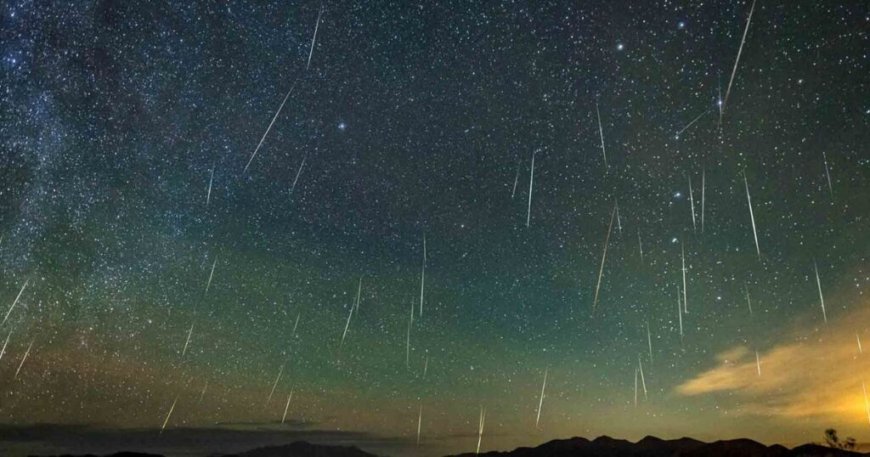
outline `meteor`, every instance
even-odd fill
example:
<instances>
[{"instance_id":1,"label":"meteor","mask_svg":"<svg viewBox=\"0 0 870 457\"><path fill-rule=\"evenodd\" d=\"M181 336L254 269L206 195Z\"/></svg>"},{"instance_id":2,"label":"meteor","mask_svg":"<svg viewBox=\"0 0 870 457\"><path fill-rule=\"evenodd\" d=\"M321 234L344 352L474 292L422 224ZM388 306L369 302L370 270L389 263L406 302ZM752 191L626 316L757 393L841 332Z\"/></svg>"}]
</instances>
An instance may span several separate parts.
<instances>
[{"instance_id":1,"label":"meteor","mask_svg":"<svg viewBox=\"0 0 870 457\"><path fill-rule=\"evenodd\" d=\"M185 356L187 348L188 348L190 340L191 340L192 332L194 328L194 323L192 323L192 324L187 335L187 337L184 345L183 348L181 356L182 358Z\"/></svg>"},{"instance_id":2,"label":"meteor","mask_svg":"<svg viewBox=\"0 0 870 457\"><path fill-rule=\"evenodd\" d=\"M710 111L710 109L708 109L703 112L691 121L690 123L686 125L676 133L675 138L679 139L681 134L695 123L702 117Z\"/></svg>"},{"instance_id":3,"label":"meteor","mask_svg":"<svg viewBox=\"0 0 870 457\"><path fill-rule=\"evenodd\" d=\"M653 354L651 340L651 334L649 324L648 320L646 323L647 336L650 360L650 363L654 362L653 361Z\"/></svg>"},{"instance_id":4,"label":"meteor","mask_svg":"<svg viewBox=\"0 0 870 457\"><path fill-rule=\"evenodd\" d=\"M284 412L283 414L281 423L284 424L285 422L289 407L293 394L293 389L291 389L291 391L286 402Z\"/></svg>"},{"instance_id":5,"label":"meteor","mask_svg":"<svg viewBox=\"0 0 870 457\"><path fill-rule=\"evenodd\" d=\"M17 304L25 289L29 283L29 279L25 281L25 282L6 314L3 320L0 324L1 325L5 324L16 305Z\"/></svg>"},{"instance_id":6,"label":"meteor","mask_svg":"<svg viewBox=\"0 0 870 457\"><path fill-rule=\"evenodd\" d=\"M267 398L264 406L268 405L280 380L283 373L284 365L282 365L279 370L279 372L274 383L269 395Z\"/></svg>"},{"instance_id":7,"label":"meteor","mask_svg":"<svg viewBox=\"0 0 870 457\"><path fill-rule=\"evenodd\" d=\"M214 169L213 167L210 174L210 178L208 186L206 206L208 206L210 202L210 198L212 191L212 186L214 174Z\"/></svg>"},{"instance_id":8,"label":"meteor","mask_svg":"<svg viewBox=\"0 0 870 457\"><path fill-rule=\"evenodd\" d=\"M689 192L689 196L691 215L693 226L693 231L697 229L696 224L696 220L694 202L692 185L691 178L689 175L688 180Z\"/></svg>"},{"instance_id":9,"label":"meteor","mask_svg":"<svg viewBox=\"0 0 870 457\"><path fill-rule=\"evenodd\" d=\"M211 269L205 290L206 295L208 291L212 282L213 276L215 269L217 260L217 256L216 255Z\"/></svg>"},{"instance_id":10,"label":"meteor","mask_svg":"<svg viewBox=\"0 0 870 457\"><path fill-rule=\"evenodd\" d=\"M705 209L705 170L706 169L702 168L702 178L701 185L702 183L701 194L701 233L704 233Z\"/></svg>"},{"instance_id":11,"label":"meteor","mask_svg":"<svg viewBox=\"0 0 870 457\"><path fill-rule=\"evenodd\" d=\"M176 405L178 397L176 397L171 406L163 423L161 427L160 434L162 434L166 427L168 423Z\"/></svg>"},{"instance_id":12,"label":"meteor","mask_svg":"<svg viewBox=\"0 0 870 457\"><path fill-rule=\"evenodd\" d=\"M278 109L275 113L271 121L263 135L260 141L252 154L243 171L244 174L248 169L258 152L265 140L270 131L275 123L283 108L293 91L295 87L298 80L298 76L291 86L290 90L288 91Z\"/></svg>"},{"instance_id":13,"label":"meteor","mask_svg":"<svg viewBox=\"0 0 870 457\"><path fill-rule=\"evenodd\" d=\"M820 303L823 315L824 322L827 323L826 311L825 306L823 294L818 271L817 264L814 262L815 275L819 293Z\"/></svg>"},{"instance_id":14,"label":"meteor","mask_svg":"<svg viewBox=\"0 0 870 457\"><path fill-rule=\"evenodd\" d=\"M593 303L593 313L597 305L600 287L603 274L603 269L605 264L607 249L615 215L617 207L615 206L612 212L608 229L604 244L603 253L596 287L595 292Z\"/></svg>"},{"instance_id":15,"label":"meteor","mask_svg":"<svg viewBox=\"0 0 870 457\"><path fill-rule=\"evenodd\" d=\"M535 157L536 151L534 151L531 160L530 178L528 203L527 216L526 227L528 228L530 225L530 214L532 198L533 187L534 175L534 167Z\"/></svg>"},{"instance_id":16,"label":"meteor","mask_svg":"<svg viewBox=\"0 0 870 457\"><path fill-rule=\"evenodd\" d=\"M537 411L536 424L536 428L539 428L539 424L542 408L543 400L545 395L545 391L547 380L548 372L548 368L546 368L544 376L543 383L539 400L539 403Z\"/></svg>"},{"instance_id":17,"label":"meteor","mask_svg":"<svg viewBox=\"0 0 870 457\"><path fill-rule=\"evenodd\" d=\"M486 411L485 407L481 406L479 422L478 443L477 441L476 455L480 454L480 448L482 440L482 437L484 430Z\"/></svg>"},{"instance_id":18,"label":"meteor","mask_svg":"<svg viewBox=\"0 0 870 457\"><path fill-rule=\"evenodd\" d=\"M596 112L598 123L600 139L602 152L605 168L609 165L607 163L606 150L604 140L603 129L601 121L600 113L597 101L596 102Z\"/></svg>"},{"instance_id":19,"label":"meteor","mask_svg":"<svg viewBox=\"0 0 870 457\"><path fill-rule=\"evenodd\" d=\"M645 379L643 370L642 363L640 356L638 356L638 372L639 372L643 390L644 394L644 398L646 401L647 397L647 388L645 383Z\"/></svg>"},{"instance_id":20,"label":"meteor","mask_svg":"<svg viewBox=\"0 0 870 457\"><path fill-rule=\"evenodd\" d=\"M721 108L721 113L724 113L728 100L739 62L751 22L752 15L754 11L755 4L755 0L753 0L748 17L735 62L729 82L727 87L726 92Z\"/></svg>"},{"instance_id":21,"label":"meteor","mask_svg":"<svg viewBox=\"0 0 870 457\"><path fill-rule=\"evenodd\" d=\"M760 253L760 249L757 234L756 227L749 190L748 183L745 172L744 173L744 180L746 192L748 206L751 218L751 222L753 234L758 255L759 259L761 258Z\"/></svg>"},{"instance_id":22,"label":"meteor","mask_svg":"<svg viewBox=\"0 0 870 457\"><path fill-rule=\"evenodd\" d=\"M423 259L421 273L420 292L419 313L419 317L422 318L423 311L424 297L425 277L425 273L427 257L426 236L424 232L423 239Z\"/></svg>"},{"instance_id":23,"label":"meteor","mask_svg":"<svg viewBox=\"0 0 870 457\"><path fill-rule=\"evenodd\" d=\"M316 23L310 47L310 50L308 58L306 68L306 72L309 68L312 57L319 25L323 11L323 6L321 3L321 7L318 14Z\"/></svg>"},{"instance_id":24,"label":"meteor","mask_svg":"<svg viewBox=\"0 0 870 457\"><path fill-rule=\"evenodd\" d=\"M830 173L826 156L826 152L822 151L824 163L826 176L830 195L833 201L833 194L832 183Z\"/></svg>"},{"instance_id":25,"label":"meteor","mask_svg":"<svg viewBox=\"0 0 870 457\"><path fill-rule=\"evenodd\" d=\"M685 264L685 257L684 248L682 242L681 243L682 265L681 271L682 269L683 293L683 302L684 312L688 315L687 306L687 285L686 274L687 270Z\"/></svg>"},{"instance_id":26,"label":"meteor","mask_svg":"<svg viewBox=\"0 0 870 457\"><path fill-rule=\"evenodd\" d=\"M419 410L418 420L417 435L417 443L416 441L417 446L419 446L421 441L422 419L423 411L423 407L422 402L421 402Z\"/></svg>"},{"instance_id":27,"label":"meteor","mask_svg":"<svg viewBox=\"0 0 870 457\"><path fill-rule=\"evenodd\" d=\"M9 334L8 334L2 347L2 349L0 349L0 359L1 361L3 356L6 352L6 349L8 344L11 337L12 331L10 330Z\"/></svg>"},{"instance_id":28,"label":"meteor","mask_svg":"<svg viewBox=\"0 0 870 457\"><path fill-rule=\"evenodd\" d=\"M516 190L518 184L518 180L520 168L520 164L518 161L513 188L511 198L512 199L514 198Z\"/></svg>"},{"instance_id":29,"label":"meteor","mask_svg":"<svg viewBox=\"0 0 870 457\"><path fill-rule=\"evenodd\" d=\"M28 357L33 345L35 341L35 340L36 339L32 340L27 349L15 373L14 378L16 380L19 374L19 373Z\"/></svg>"},{"instance_id":30,"label":"meteor","mask_svg":"<svg viewBox=\"0 0 870 457\"><path fill-rule=\"evenodd\" d=\"M292 194L296 186L298 180L300 176L305 163L307 157L303 157L303 159L298 169L293 182L290 189L289 193Z\"/></svg>"}]
</instances>

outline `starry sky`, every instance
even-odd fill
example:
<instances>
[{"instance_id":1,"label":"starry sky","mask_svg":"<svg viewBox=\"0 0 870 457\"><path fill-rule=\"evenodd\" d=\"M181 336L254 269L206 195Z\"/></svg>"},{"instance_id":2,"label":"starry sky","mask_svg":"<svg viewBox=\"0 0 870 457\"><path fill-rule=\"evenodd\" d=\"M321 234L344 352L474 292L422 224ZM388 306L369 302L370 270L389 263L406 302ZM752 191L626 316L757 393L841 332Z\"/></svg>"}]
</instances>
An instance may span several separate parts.
<instances>
[{"instance_id":1,"label":"starry sky","mask_svg":"<svg viewBox=\"0 0 870 457\"><path fill-rule=\"evenodd\" d=\"M0 13L0 311L6 316L0 329L0 421L6 450L69 450L70 435L93 436L75 447L111 451L124 445L185 456L252 446L297 438L353 444L388 455L438 455L513 447L573 436L746 438L791 444L820 439L824 427L870 441L863 383L870 371L860 340L870 341L870 198L868 12L862 2L752 1L327 2L38 2L6 1Z\"/></svg>"}]
</instances>

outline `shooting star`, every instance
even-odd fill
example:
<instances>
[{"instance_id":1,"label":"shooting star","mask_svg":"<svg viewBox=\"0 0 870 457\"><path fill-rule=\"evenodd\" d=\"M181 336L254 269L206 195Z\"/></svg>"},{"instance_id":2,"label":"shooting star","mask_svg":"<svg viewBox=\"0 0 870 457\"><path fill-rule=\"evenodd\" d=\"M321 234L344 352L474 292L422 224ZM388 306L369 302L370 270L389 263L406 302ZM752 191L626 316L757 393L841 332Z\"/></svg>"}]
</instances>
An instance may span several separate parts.
<instances>
[{"instance_id":1,"label":"shooting star","mask_svg":"<svg viewBox=\"0 0 870 457\"><path fill-rule=\"evenodd\" d=\"M33 345L35 341L35 340L36 339L32 340L27 349L15 373L14 378L15 379L17 379L20 372L31 351Z\"/></svg>"},{"instance_id":2,"label":"shooting star","mask_svg":"<svg viewBox=\"0 0 870 457\"><path fill-rule=\"evenodd\" d=\"M530 225L530 216L532 197L533 188L535 155L537 151L534 151L531 160L529 191L528 201L527 216L526 227L528 228Z\"/></svg>"},{"instance_id":3,"label":"shooting star","mask_svg":"<svg viewBox=\"0 0 870 457\"><path fill-rule=\"evenodd\" d=\"M638 405L638 369L636 366L635 370L634 381L634 406L637 407Z\"/></svg>"},{"instance_id":4,"label":"shooting star","mask_svg":"<svg viewBox=\"0 0 870 457\"><path fill-rule=\"evenodd\" d=\"M290 90L288 91L278 109L275 113L271 121L263 135L260 141L248 161L243 171L244 174L248 169L258 152L265 140L270 131L275 123L283 108L293 91L295 87L298 80L298 76L291 86Z\"/></svg>"},{"instance_id":5,"label":"shooting star","mask_svg":"<svg viewBox=\"0 0 870 457\"><path fill-rule=\"evenodd\" d=\"M823 156L824 164L827 182L828 187L831 198L833 201L833 194L832 183L828 164L826 156L826 154L824 151L822 152Z\"/></svg>"},{"instance_id":6,"label":"shooting star","mask_svg":"<svg viewBox=\"0 0 870 457\"><path fill-rule=\"evenodd\" d=\"M640 356L638 356L638 370L640 375L640 379L641 381L644 394L645 401L648 397L647 396L647 388L645 383L645 379L643 370L642 363Z\"/></svg>"},{"instance_id":7,"label":"shooting star","mask_svg":"<svg viewBox=\"0 0 870 457\"><path fill-rule=\"evenodd\" d=\"M689 175L688 179L689 193L690 208L691 212L691 217L693 225L693 231L697 230L696 223L696 219L694 203L692 185L691 178Z\"/></svg>"},{"instance_id":8,"label":"shooting star","mask_svg":"<svg viewBox=\"0 0 870 457\"><path fill-rule=\"evenodd\" d=\"M755 243L759 259L761 258L760 253L760 249L758 240L756 227L752 205L749 191L748 182L746 175L744 170L744 180L746 192L748 206L751 218L751 222L753 233Z\"/></svg>"},{"instance_id":9,"label":"shooting star","mask_svg":"<svg viewBox=\"0 0 870 457\"><path fill-rule=\"evenodd\" d=\"M428 370L428 367L429 357L427 356L424 361L424 364L422 378L425 380Z\"/></svg>"},{"instance_id":10,"label":"shooting star","mask_svg":"<svg viewBox=\"0 0 870 457\"><path fill-rule=\"evenodd\" d=\"M644 262L644 258L643 249L639 228L637 233L638 239L638 244L640 256L640 259L642 263Z\"/></svg>"},{"instance_id":11,"label":"shooting star","mask_svg":"<svg viewBox=\"0 0 870 457\"><path fill-rule=\"evenodd\" d=\"M529 172L529 205L526 211L526 227L528 227L532 220L532 186L535 182L535 154L539 151L534 151L536 152L532 152L532 168Z\"/></svg>"},{"instance_id":12,"label":"shooting star","mask_svg":"<svg viewBox=\"0 0 870 457\"><path fill-rule=\"evenodd\" d=\"M753 313L752 308L750 295L748 287L748 285L745 285L745 294L750 315Z\"/></svg>"},{"instance_id":13,"label":"shooting star","mask_svg":"<svg viewBox=\"0 0 870 457\"><path fill-rule=\"evenodd\" d=\"M419 410L418 420L417 435L417 441L416 443L419 447L421 440L422 423L423 407L422 402L421 402Z\"/></svg>"},{"instance_id":14,"label":"shooting star","mask_svg":"<svg viewBox=\"0 0 870 457\"><path fill-rule=\"evenodd\" d=\"M210 202L210 197L212 192L212 188L214 173L214 167L213 167L210 174L210 178L208 186L206 206L208 207L208 206Z\"/></svg>"},{"instance_id":15,"label":"shooting star","mask_svg":"<svg viewBox=\"0 0 870 457\"><path fill-rule=\"evenodd\" d=\"M862 344L861 343L860 336L857 334L856 333L857 344L859 352L859 354L863 354ZM7 340L8 342L8 337ZM5 349L5 344L4 347Z\"/></svg>"},{"instance_id":16,"label":"shooting star","mask_svg":"<svg viewBox=\"0 0 870 457\"><path fill-rule=\"evenodd\" d=\"M539 402L538 409L537 408L536 426L539 430L539 423L541 415L543 401L544 399L548 373L548 367L545 371Z\"/></svg>"},{"instance_id":17,"label":"shooting star","mask_svg":"<svg viewBox=\"0 0 870 457\"><path fill-rule=\"evenodd\" d=\"M271 399L280 380L283 373L284 365L282 365L279 370L279 372L274 383L269 395L266 400L264 406L267 406L271 400Z\"/></svg>"},{"instance_id":18,"label":"shooting star","mask_svg":"<svg viewBox=\"0 0 870 457\"><path fill-rule=\"evenodd\" d=\"M593 302L593 313L597 305L599 295L600 287L603 275L603 269L605 264L607 249L615 215L617 207L615 205L613 211L612 211L607 233L604 244L602 258L600 266L598 278Z\"/></svg>"},{"instance_id":19,"label":"shooting star","mask_svg":"<svg viewBox=\"0 0 870 457\"><path fill-rule=\"evenodd\" d=\"M178 398L179 397L176 397L173 402L161 427L160 434L162 434L166 427L168 423L176 405Z\"/></svg>"},{"instance_id":20,"label":"shooting star","mask_svg":"<svg viewBox=\"0 0 870 457\"><path fill-rule=\"evenodd\" d=\"M618 206L618 202L615 203L615 204L617 228L620 235L622 234L622 231L621 218Z\"/></svg>"},{"instance_id":21,"label":"shooting star","mask_svg":"<svg viewBox=\"0 0 870 457\"><path fill-rule=\"evenodd\" d=\"M187 335L187 336L182 352L181 357L183 358L185 355L191 339L193 328L194 330L194 323L192 323L192 324Z\"/></svg>"},{"instance_id":22,"label":"shooting star","mask_svg":"<svg viewBox=\"0 0 870 457\"><path fill-rule=\"evenodd\" d=\"M823 294L818 271L817 264L814 262L815 275L817 283L819 294L820 299L820 303L823 315L824 322L827 323L826 311L825 306Z\"/></svg>"},{"instance_id":23,"label":"shooting star","mask_svg":"<svg viewBox=\"0 0 870 457\"><path fill-rule=\"evenodd\" d=\"M711 110L707 109L695 118L688 124L686 125L676 133L675 138L679 139L681 134L690 127L694 124L706 114Z\"/></svg>"},{"instance_id":24,"label":"shooting star","mask_svg":"<svg viewBox=\"0 0 870 457\"><path fill-rule=\"evenodd\" d=\"M29 284L29 279L25 281L25 282L6 314L3 320L0 324L1 325L5 324L19 300L28 284Z\"/></svg>"},{"instance_id":25,"label":"shooting star","mask_svg":"<svg viewBox=\"0 0 870 457\"><path fill-rule=\"evenodd\" d=\"M516 190L518 184L518 180L520 169L520 163L518 160L517 168L515 176L511 198L512 199L514 198Z\"/></svg>"},{"instance_id":26,"label":"shooting star","mask_svg":"<svg viewBox=\"0 0 870 457\"><path fill-rule=\"evenodd\" d=\"M206 295L208 291L212 282L213 276L215 269L217 260L217 256L216 255L208 278L207 283L205 290Z\"/></svg>"},{"instance_id":27,"label":"shooting star","mask_svg":"<svg viewBox=\"0 0 870 457\"><path fill-rule=\"evenodd\" d=\"M756 349L755 353L756 357L757 373L758 376L761 376L761 366L760 357L758 352Z\"/></svg>"},{"instance_id":28,"label":"shooting star","mask_svg":"<svg viewBox=\"0 0 870 457\"><path fill-rule=\"evenodd\" d=\"M298 324L299 324L299 320L301 315L301 312L298 312L296 317L292 332L292 336L296 336Z\"/></svg>"},{"instance_id":29,"label":"shooting star","mask_svg":"<svg viewBox=\"0 0 870 457\"><path fill-rule=\"evenodd\" d=\"M681 305L679 285L677 287L677 296L678 312L679 332L682 342L683 334L683 326L682 315L683 313Z\"/></svg>"},{"instance_id":30,"label":"shooting star","mask_svg":"<svg viewBox=\"0 0 870 457\"><path fill-rule=\"evenodd\" d=\"M307 156L304 156L302 161L298 169L293 182L290 189L289 193L292 194L295 188L305 163Z\"/></svg>"},{"instance_id":31,"label":"shooting star","mask_svg":"<svg viewBox=\"0 0 870 457\"><path fill-rule=\"evenodd\" d=\"M596 113L598 122L600 141L605 168L608 166L607 161L605 145L604 140L603 129L601 120L600 113L597 101L596 102Z\"/></svg>"},{"instance_id":32,"label":"shooting star","mask_svg":"<svg viewBox=\"0 0 870 457\"><path fill-rule=\"evenodd\" d=\"M350 307L350 312L346 322L346 325L343 332L342 337L340 341L339 350L343 345L343 343L345 340L347 332L348 332L349 326L353 312L353 306Z\"/></svg>"},{"instance_id":33,"label":"shooting star","mask_svg":"<svg viewBox=\"0 0 870 457\"><path fill-rule=\"evenodd\" d=\"M423 239L423 259L421 273L420 292L419 313L419 317L422 318L423 312L424 297L425 277L425 273L427 258L427 251L426 236L424 232Z\"/></svg>"},{"instance_id":34,"label":"shooting star","mask_svg":"<svg viewBox=\"0 0 870 457\"><path fill-rule=\"evenodd\" d=\"M315 43L320 21L321 21L321 17L323 10L323 6L321 3L321 7L318 14L316 23L310 47L310 50L308 58L306 67L306 71L309 69L311 60L312 59Z\"/></svg>"},{"instance_id":35,"label":"shooting star","mask_svg":"<svg viewBox=\"0 0 870 457\"><path fill-rule=\"evenodd\" d=\"M293 389L292 388L288 397L282 417L282 419L281 423L284 424L286 419L291 400L292 400L293 393Z\"/></svg>"},{"instance_id":36,"label":"shooting star","mask_svg":"<svg viewBox=\"0 0 870 457\"><path fill-rule=\"evenodd\" d=\"M683 302L684 312L688 315L687 304L687 284L686 275L687 269L685 263L685 258L684 247L681 240L681 251L682 265L681 269L682 273L683 289Z\"/></svg>"},{"instance_id":37,"label":"shooting star","mask_svg":"<svg viewBox=\"0 0 870 457\"><path fill-rule=\"evenodd\" d=\"M1 361L3 357L6 352L6 349L8 345L9 341L11 337L12 331L10 330L9 334L8 334L2 347L2 349L0 349L0 359Z\"/></svg>"},{"instance_id":38,"label":"shooting star","mask_svg":"<svg viewBox=\"0 0 870 457\"><path fill-rule=\"evenodd\" d=\"M414 312L414 305L412 300L410 311L410 317L407 329L406 346L406 368L410 370L410 343L411 329L413 324Z\"/></svg>"},{"instance_id":39,"label":"shooting star","mask_svg":"<svg viewBox=\"0 0 870 457\"><path fill-rule=\"evenodd\" d=\"M361 298L361 290L362 276L359 278L358 289L355 304L356 311L358 312Z\"/></svg>"},{"instance_id":40,"label":"shooting star","mask_svg":"<svg viewBox=\"0 0 870 457\"><path fill-rule=\"evenodd\" d=\"M706 169L702 168L702 177L701 200L701 233L704 233L705 209L705 170Z\"/></svg>"},{"instance_id":41,"label":"shooting star","mask_svg":"<svg viewBox=\"0 0 870 457\"><path fill-rule=\"evenodd\" d=\"M725 96L721 106L721 114L725 111L732 86L735 77L739 62L751 22L752 15L754 11L755 4L755 0L753 0L748 17L735 62L727 88Z\"/></svg>"},{"instance_id":42,"label":"shooting star","mask_svg":"<svg viewBox=\"0 0 870 457\"><path fill-rule=\"evenodd\" d=\"M646 323L647 336L648 342L649 355L650 359L650 363L653 363L653 353L651 341L651 334L648 320Z\"/></svg>"},{"instance_id":43,"label":"shooting star","mask_svg":"<svg viewBox=\"0 0 870 457\"><path fill-rule=\"evenodd\" d=\"M480 452L480 448L482 440L482 437L484 430L486 411L485 407L481 407L480 413L478 439L476 451L477 456Z\"/></svg>"}]
</instances>

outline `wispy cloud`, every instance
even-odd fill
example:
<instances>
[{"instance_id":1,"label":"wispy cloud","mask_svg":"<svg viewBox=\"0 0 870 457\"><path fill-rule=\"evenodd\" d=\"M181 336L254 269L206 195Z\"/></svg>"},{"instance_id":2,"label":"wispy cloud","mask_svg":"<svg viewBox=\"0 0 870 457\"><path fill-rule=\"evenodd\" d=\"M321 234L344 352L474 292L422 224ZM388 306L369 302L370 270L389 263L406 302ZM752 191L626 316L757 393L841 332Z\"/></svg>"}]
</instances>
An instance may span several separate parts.
<instances>
[{"instance_id":1,"label":"wispy cloud","mask_svg":"<svg viewBox=\"0 0 870 457\"><path fill-rule=\"evenodd\" d=\"M754 347L736 346L716 355L715 366L698 374L677 386L676 391L685 396L725 394L737 396L741 404L733 413L796 418L828 418L857 423L868 421L861 381L870 382L870 353L860 354L856 335L863 335L865 326L870 322L870 306L863 306L859 309L818 328L795 333L785 342L759 353L761 372L759 376Z\"/></svg>"}]
</instances>

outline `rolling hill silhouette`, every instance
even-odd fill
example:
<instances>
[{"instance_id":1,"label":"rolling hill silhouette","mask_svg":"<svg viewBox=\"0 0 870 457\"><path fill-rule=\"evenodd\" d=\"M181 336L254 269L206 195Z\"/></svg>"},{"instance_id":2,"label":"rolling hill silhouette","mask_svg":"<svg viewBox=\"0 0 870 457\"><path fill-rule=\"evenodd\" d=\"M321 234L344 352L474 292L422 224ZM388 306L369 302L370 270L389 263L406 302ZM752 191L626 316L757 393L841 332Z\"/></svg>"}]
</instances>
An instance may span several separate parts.
<instances>
[{"instance_id":1,"label":"rolling hill silhouette","mask_svg":"<svg viewBox=\"0 0 870 457\"><path fill-rule=\"evenodd\" d=\"M647 436L635 443L625 440L602 436L593 440L577 437L567 439L553 440L535 447L522 447L509 451L494 451L478 454L483 457L853 457L870 455L827 447L815 444L806 444L790 449L780 445L769 446L747 439L722 440L708 443L689 438L666 440L651 436ZM213 457L378 457L355 447L320 445L299 441L285 445L256 448L242 453L217 455ZM156 454L122 452L108 455L103 457L163 457ZM474 457L475 453L462 453L451 457ZM97 457L89 454L80 457ZM58 457L75 457L68 455L63 455Z\"/></svg>"}]
</instances>

